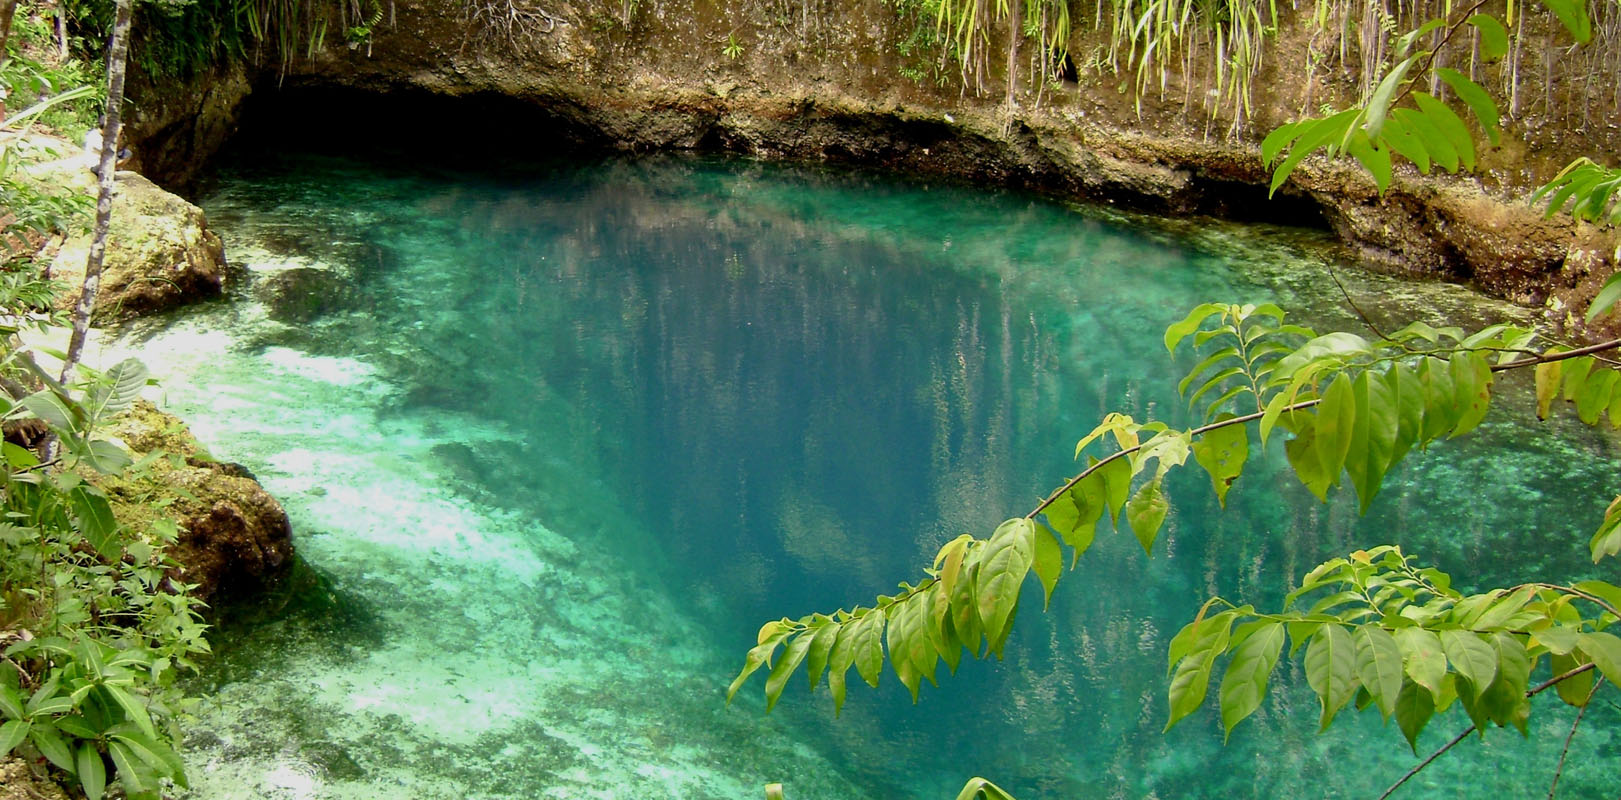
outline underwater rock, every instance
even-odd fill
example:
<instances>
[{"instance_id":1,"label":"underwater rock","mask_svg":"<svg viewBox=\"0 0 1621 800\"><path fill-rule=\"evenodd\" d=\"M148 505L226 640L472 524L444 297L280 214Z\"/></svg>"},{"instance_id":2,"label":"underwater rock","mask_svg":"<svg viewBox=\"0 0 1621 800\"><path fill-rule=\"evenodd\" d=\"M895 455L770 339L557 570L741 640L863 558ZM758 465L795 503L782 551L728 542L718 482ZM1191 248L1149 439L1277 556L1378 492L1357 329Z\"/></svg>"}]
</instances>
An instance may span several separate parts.
<instances>
[{"instance_id":1,"label":"underwater rock","mask_svg":"<svg viewBox=\"0 0 1621 800\"><path fill-rule=\"evenodd\" d=\"M289 519L278 502L264 490L250 472L239 465L214 461L203 451L182 421L143 400L109 426L108 434L120 438L139 458L151 452L165 453L141 469L96 479L113 503L118 518L138 532L155 536L163 518L176 522L181 532L168 552L181 567L180 580L197 585L193 595L205 600L218 595L240 595L259 591L281 578L293 564Z\"/></svg>"},{"instance_id":2,"label":"underwater rock","mask_svg":"<svg viewBox=\"0 0 1621 800\"><path fill-rule=\"evenodd\" d=\"M91 316L95 323L115 322L221 295L226 267L222 242L208 227L201 209L164 190L137 173L121 170L117 175L117 185L100 289ZM68 308L76 301L89 252L90 234L75 235L59 249L50 266L51 275L72 287L62 301Z\"/></svg>"},{"instance_id":3,"label":"underwater rock","mask_svg":"<svg viewBox=\"0 0 1621 800\"><path fill-rule=\"evenodd\" d=\"M255 289L255 293L267 306L269 316L276 321L291 324L308 322L346 307L351 299L349 289L343 277L331 270L301 267L272 273Z\"/></svg>"}]
</instances>

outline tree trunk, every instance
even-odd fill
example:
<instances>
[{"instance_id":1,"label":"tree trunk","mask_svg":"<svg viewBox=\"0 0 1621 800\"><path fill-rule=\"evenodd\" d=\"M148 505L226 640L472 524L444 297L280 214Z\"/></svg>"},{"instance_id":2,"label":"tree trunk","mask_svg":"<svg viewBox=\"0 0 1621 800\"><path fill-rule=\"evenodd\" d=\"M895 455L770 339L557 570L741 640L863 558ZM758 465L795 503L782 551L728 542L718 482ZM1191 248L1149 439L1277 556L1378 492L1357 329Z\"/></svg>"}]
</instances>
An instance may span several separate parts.
<instances>
[{"instance_id":1,"label":"tree trunk","mask_svg":"<svg viewBox=\"0 0 1621 800\"><path fill-rule=\"evenodd\" d=\"M5 55L11 31L17 0L0 0L0 58Z\"/></svg>"},{"instance_id":2,"label":"tree trunk","mask_svg":"<svg viewBox=\"0 0 1621 800\"><path fill-rule=\"evenodd\" d=\"M133 0L116 0L116 12L107 65L108 90L98 175L99 187L95 222L82 290L73 312L73 329L60 381L66 383L82 354L88 331L91 312L99 287L112 208L117 158L121 129L121 109L124 97L125 74Z\"/></svg>"}]
</instances>

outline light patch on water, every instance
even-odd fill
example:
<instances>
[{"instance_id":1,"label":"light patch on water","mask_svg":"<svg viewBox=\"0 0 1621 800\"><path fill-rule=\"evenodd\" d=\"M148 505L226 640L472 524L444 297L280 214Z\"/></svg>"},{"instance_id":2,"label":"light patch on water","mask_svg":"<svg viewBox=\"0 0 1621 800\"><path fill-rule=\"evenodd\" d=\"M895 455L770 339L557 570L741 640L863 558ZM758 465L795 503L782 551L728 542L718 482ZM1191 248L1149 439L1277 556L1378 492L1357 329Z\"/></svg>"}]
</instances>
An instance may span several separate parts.
<instances>
[{"instance_id":1,"label":"light patch on water","mask_svg":"<svg viewBox=\"0 0 1621 800\"><path fill-rule=\"evenodd\" d=\"M775 720L720 705L720 677L703 669L704 655L679 648L702 637L663 594L635 584L613 554L589 550L524 514L480 505L453 489L436 467L433 447L447 444L477 448L515 435L483 420L391 415L384 408L396 391L361 359L308 354L288 347L249 348L248 335L264 318L239 306L223 311L235 324L206 316L189 318L138 342L124 341L101 348L102 359L137 353L160 380L153 397L186 419L217 458L246 462L290 511L300 554L350 603L367 608L376 639L332 652L291 631L274 664L260 664L203 698L185 751L195 799L260 798L495 797L751 796L760 790L733 754L739 739L760 740L759 749L785 748L807 797L861 797L812 751L779 746ZM692 744L694 726L715 729ZM650 643L649 622L661 631Z\"/></svg>"}]
</instances>

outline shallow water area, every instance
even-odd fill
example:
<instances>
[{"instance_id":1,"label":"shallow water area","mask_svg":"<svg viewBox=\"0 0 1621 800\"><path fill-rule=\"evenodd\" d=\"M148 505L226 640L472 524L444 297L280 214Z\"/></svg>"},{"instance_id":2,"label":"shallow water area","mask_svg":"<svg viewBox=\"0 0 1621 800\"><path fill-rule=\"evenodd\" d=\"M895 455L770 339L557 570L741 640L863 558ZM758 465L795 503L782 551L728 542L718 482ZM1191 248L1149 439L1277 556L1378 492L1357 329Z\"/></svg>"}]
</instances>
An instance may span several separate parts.
<instances>
[{"instance_id":1,"label":"shallow water area","mask_svg":"<svg viewBox=\"0 0 1621 800\"><path fill-rule=\"evenodd\" d=\"M1325 245L1310 233L1216 225L1161 227L1011 193L741 162L654 160L538 165L497 174L286 153L230 167L203 205L244 275L234 298L132 330L116 347L136 349L162 379L161 398L221 458L245 463L288 508L300 554L322 580L274 614L221 631L186 748L195 798L758 797L765 782L783 781L792 799L951 797L969 775L984 774L1023 797L1358 797L1375 795L1414 762L1397 732L1371 715L1316 738L1314 702L1290 667L1263 709L1225 748L1210 710L1163 736L1165 643L1210 593L1276 605L1292 577L1347 549L1392 540L1483 586L1531 577L1596 577L1582 546L1614 485L1614 443L1571 424L1533 428L1521 408L1497 411L1482 433L1404 466L1366 520L1348 496L1319 506L1270 459L1258 459L1220 514L1201 477L1172 485L1174 511L1153 562L1126 536L1103 534L1042 615L1030 595L1004 661L967 663L914 707L889 673L877 693L856 685L840 719L797 678L769 717L758 697L761 675L729 709L722 694L761 621L866 601L906 578L958 531L985 534L1071 473L1074 442L1108 409L1182 420L1163 328L1203 300L1276 301L1321 327L1355 324L1324 272ZM1545 783L1570 717L1544 704L1530 741L1502 730L1424 773L1422 796L1522 795ZM1375 314L1471 324L1513 311L1453 288L1341 271L1349 292ZM1593 709L1562 786L1613 790L1599 755L1616 747L1614 709ZM1437 746L1461 726L1450 714L1425 733Z\"/></svg>"}]
</instances>

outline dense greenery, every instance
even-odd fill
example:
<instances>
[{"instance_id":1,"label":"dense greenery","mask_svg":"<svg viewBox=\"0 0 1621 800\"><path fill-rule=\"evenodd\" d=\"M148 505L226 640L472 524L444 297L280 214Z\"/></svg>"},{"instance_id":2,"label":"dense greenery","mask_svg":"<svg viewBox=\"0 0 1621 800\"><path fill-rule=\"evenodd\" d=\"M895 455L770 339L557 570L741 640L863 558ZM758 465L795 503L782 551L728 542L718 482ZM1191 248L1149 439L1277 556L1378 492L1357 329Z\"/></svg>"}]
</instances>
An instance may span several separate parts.
<instances>
[{"instance_id":1,"label":"dense greenery","mask_svg":"<svg viewBox=\"0 0 1621 800\"><path fill-rule=\"evenodd\" d=\"M2 235L9 253L0 272L0 416L7 436L0 452L0 650L0 756L15 752L50 764L73 778L88 798L98 800L115 780L131 798L157 797L163 778L185 785L184 770L171 744L179 738L173 722L181 697L173 685L179 673L195 667L192 657L208 650L196 602L165 551L180 533L171 521L138 533L120 524L98 482L106 476L140 473L159 453L135 465L123 447L97 435L108 419L129 407L149 380L139 362L125 361L104 372L73 364L77 358L28 344L50 336L69 321L54 309L61 287L46 280L31 258L44 240L84 230L89 208L87 197L28 174L32 163L57 155L25 138L31 126L51 113L62 128L87 127L82 117L93 90L61 86L79 76L75 67L43 55L36 19L25 16L0 73L9 97L43 96L39 103L10 116L0 138L0 203L8 210ZM66 374L57 379L40 366L49 359L66 359ZM74 321L80 329L88 315L88 304Z\"/></svg>"},{"instance_id":2,"label":"dense greenery","mask_svg":"<svg viewBox=\"0 0 1621 800\"><path fill-rule=\"evenodd\" d=\"M1388 335L1368 323L1373 338L1342 331L1322 333L1293 324L1276 305L1201 304L1164 334L1168 352L1189 343L1201 356L1177 388L1207 423L1187 430L1111 412L1075 448L1089 465L1024 516L1010 519L984 539L965 534L943 546L920 580L865 606L767 622L727 695L765 668L768 709L802 665L813 689L826 677L835 709L843 704L849 669L876 688L885 660L916 700L922 680L934 681L939 663L954 671L963 655L1000 657L1031 575L1048 600L1065 569L1089 549L1105 516L1111 529L1126 526L1150 556L1169 507L1164 478L1191 459L1206 472L1221 503L1242 474L1252 449L1251 425L1262 447L1279 432L1295 475L1320 501L1345 480L1366 512L1391 468L1411 452L1473 430L1489 411L1497 371L1534 369L1539 413L1546 418L1561 397L1584 423L1621 429L1621 365L1605 356L1621 346L1617 339L1575 349L1534 330L1499 324L1472 333L1415 323ZM1434 715L1457 705L1481 734L1491 725L1526 728L1534 697L1551 687L1565 703L1585 708L1604 680L1621 683L1621 639L1606 629L1621 618L1621 587L1604 581L1534 582L1467 595L1452 589L1452 578L1393 546L1382 545L1332 558L1305 574L1277 612L1211 597L1169 644L1168 728L1203 707L1220 672L1216 703L1226 732L1258 710L1284 653L1300 657L1325 730L1348 704L1394 720L1411 747ZM1499 110L1487 91L1461 72L1438 66L1439 54L1465 29L1478 32L1484 57L1502 57L1508 50L1506 24L1476 4L1392 38L1393 65L1359 106L1287 124L1268 136L1262 147L1277 190L1307 156L1320 151L1354 156L1385 191L1400 155L1420 170L1474 168L1475 138L1452 106L1421 88L1432 78L1448 85L1491 143L1497 141ZM1565 209L1582 219L1613 220L1621 173L1583 158L1536 194L1553 214ZM1615 499L1588 544L1595 563L1621 551L1621 498ZM1543 5L1579 44L1592 36L1583 0L1543 0ZM1589 322L1608 312L1621 295L1621 274L1610 278L1587 313ZM963 789L962 798L1008 796L977 778ZM1531 676L1545 667L1552 677L1532 687Z\"/></svg>"}]
</instances>

